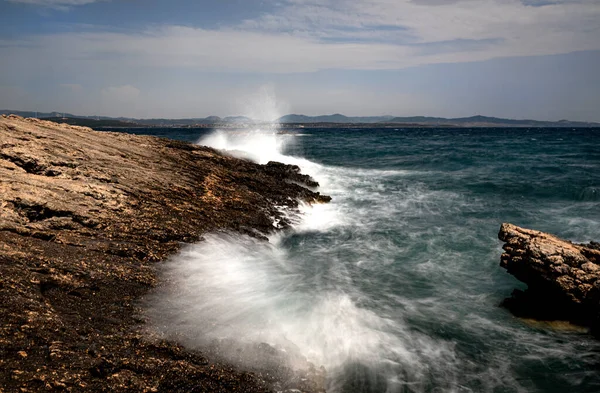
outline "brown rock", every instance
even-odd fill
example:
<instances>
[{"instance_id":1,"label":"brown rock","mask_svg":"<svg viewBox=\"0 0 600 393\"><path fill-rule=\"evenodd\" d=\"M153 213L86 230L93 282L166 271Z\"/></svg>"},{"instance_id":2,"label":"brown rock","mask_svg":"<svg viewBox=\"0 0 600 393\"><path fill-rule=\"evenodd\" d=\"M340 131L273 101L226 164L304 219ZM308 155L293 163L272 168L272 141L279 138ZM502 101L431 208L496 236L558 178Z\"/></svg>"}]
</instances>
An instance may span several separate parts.
<instances>
[{"instance_id":1,"label":"brown rock","mask_svg":"<svg viewBox=\"0 0 600 393\"><path fill-rule=\"evenodd\" d=\"M207 360L201 352L185 350L174 343L150 340L141 331L142 317L135 302L157 283L155 264L178 250L184 242L198 241L206 231L228 230L261 237L273 230L273 217L278 218L283 228L289 223L275 205L295 209L299 200L323 202L328 198L298 184L311 179L286 165L264 166L225 156L210 148L153 137L94 131L90 129L9 115L0 118L0 385L6 391L41 391L61 388L72 392L113 391L159 391L248 392L269 391L273 385L259 375Z\"/></svg>"},{"instance_id":2,"label":"brown rock","mask_svg":"<svg viewBox=\"0 0 600 393\"><path fill-rule=\"evenodd\" d=\"M503 248L505 252L501 255L501 266L518 279L528 285L527 291L515 291L512 298L506 299L503 304L517 315L544 320L566 320L592 328L593 334L599 334L600 324L599 316L600 310L600 250L590 245L578 244L563 240L549 234L516 226L505 222L500 228L499 239L505 242Z\"/></svg>"}]
</instances>

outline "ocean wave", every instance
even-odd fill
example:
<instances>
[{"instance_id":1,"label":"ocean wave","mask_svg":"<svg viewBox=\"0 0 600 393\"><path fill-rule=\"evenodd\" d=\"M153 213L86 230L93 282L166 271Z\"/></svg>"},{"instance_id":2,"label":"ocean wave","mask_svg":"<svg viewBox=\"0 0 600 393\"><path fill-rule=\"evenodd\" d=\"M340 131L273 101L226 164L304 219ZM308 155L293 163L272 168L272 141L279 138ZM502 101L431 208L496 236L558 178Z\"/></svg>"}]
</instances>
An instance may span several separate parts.
<instances>
[{"instance_id":1,"label":"ocean wave","mask_svg":"<svg viewBox=\"0 0 600 393\"><path fill-rule=\"evenodd\" d=\"M288 153L302 150L293 137L270 130L241 132L217 131L198 142L263 163L273 160L296 165L321 183L320 191L333 197L331 203L320 205L300 204L298 211L288 211L293 227L285 232L274 232L267 242L232 234L210 234L166 263L161 274L166 284L148 300L148 314L158 332L199 349L216 341L231 343L230 348L219 353L246 366L259 361L250 344L266 343L291 357L298 356L327 368L329 392L535 391L597 384L599 379L589 373L600 360L600 346L577 332L543 331L515 318L497 306L519 284L497 266L502 247L496 238L499 223L507 217L517 218L541 229L574 239L600 233L593 187L584 190L582 198L566 205L553 200L538 206L533 196L551 194L553 189L536 194L521 192L528 187L545 188L544 182L554 179L553 188L561 186L555 177L536 178L529 169L500 171L496 165L453 171L404 169L396 167L360 167L359 163L344 166L328 165ZM561 371L560 376L551 370L554 365Z\"/></svg>"}]
</instances>

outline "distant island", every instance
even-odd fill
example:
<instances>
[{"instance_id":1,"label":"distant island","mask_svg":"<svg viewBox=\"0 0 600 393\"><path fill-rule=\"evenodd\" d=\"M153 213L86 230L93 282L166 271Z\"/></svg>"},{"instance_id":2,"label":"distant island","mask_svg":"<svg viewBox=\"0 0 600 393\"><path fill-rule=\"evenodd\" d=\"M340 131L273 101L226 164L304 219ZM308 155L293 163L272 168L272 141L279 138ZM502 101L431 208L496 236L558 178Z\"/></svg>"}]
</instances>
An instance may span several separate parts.
<instances>
[{"instance_id":1,"label":"distant island","mask_svg":"<svg viewBox=\"0 0 600 393\"><path fill-rule=\"evenodd\" d=\"M320 127L345 126L366 127L508 127L600 127L600 123L564 120L556 121L545 121L526 119L508 119L478 115L469 117L451 118L420 116L403 117L387 116L365 116L355 117L338 114L315 116L310 116L299 114L288 114L277 119L273 122L287 126ZM41 112L6 110L0 110L0 114L13 114L24 117L34 117L59 123L97 128L104 127L217 127L234 128L265 123L264 122L243 116L230 116L226 117L210 116L202 118L192 118L172 119L162 118L140 119L120 117L92 116L80 116L67 113L52 112L46 113Z\"/></svg>"}]
</instances>

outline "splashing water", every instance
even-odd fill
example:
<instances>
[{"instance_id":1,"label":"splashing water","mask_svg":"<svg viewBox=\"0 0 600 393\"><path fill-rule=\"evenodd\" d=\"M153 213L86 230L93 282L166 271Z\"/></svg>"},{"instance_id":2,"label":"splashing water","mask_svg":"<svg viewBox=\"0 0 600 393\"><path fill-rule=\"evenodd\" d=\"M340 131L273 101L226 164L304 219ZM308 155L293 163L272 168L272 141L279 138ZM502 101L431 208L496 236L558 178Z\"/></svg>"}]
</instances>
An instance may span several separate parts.
<instances>
[{"instance_id":1,"label":"splashing water","mask_svg":"<svg viewBox=\"0 0 600 393\"><path fill-rule=\"evenodd\" d=\"M216 131L198 142L262 163L272 160L298 165L321 183L321 191L334 197L331 203L323 205L301 205L293 231L271 235L269 243L238 235L212 234L199 244L189 246L167 264L162 272L165 284L150 300L149 315L159 331L192 347L205 347L215 340L233 341L238 349L254 343L267 343L285 353L299 355L328 370L328 392L451 392L592 391L600 386L600 378L594 370L600 362L600 345L577 332L543 331L515 319L496 306L518 283L497 267L501 249L495 235L501 219L532 220L550 210L557 218L557 228L562 222L585 223L584 229L600 237L600 211L597 199L587 197L560 210L554 200L531 196L531 203L506 201L490 182L508 175L508 185L532 184L534 178L552 187L548 179L535 175L519 181L516 174L501 174L500 165L467 162L453 169L459 149L451 139L428 135L428 141L394 139L389 135L360 133L352 138L325 130L303 139L310 147L300 145L295 135L260 130L254 131ZM302 150L317 151L324 142L322 161L340 160L338 165L322 164L293 153ZM435 153L427 153L426 148L435 137L439 144ZM239 351L233 349L224 356L240 360ZM407 160L398 164L399 149ZM481 161L491 159L483 149ZM409 161L417 153L418 166ZM582 238L583 231L569 235ZM258 360L251 354L246 354L247 359ZM484 185L492 191L479 191ZM478 146L490 145L487 139ZM471 150L467 157L477 157Z\"/></svg>"},{"instance_id":2,"label":"splashing water","mask_svg":"<svg viewBox=\"0 0 600 393\"><path fill-rule=\"evenodd\" d=\"M259 120L272 128L278 128L277 120L281 117L283 113L287 113L289 109L288 105L282 100L276 98L275 89L273 85L264 85L254 94L250 95L243 105L243 111L247 117Z\"/></svg>"},{"instance_id":3,"label":"splashing water","mask_svg":"<svg viewBox=\"0 0 600 393\"><path fill-rule=\"evenodd\" d=\"M285 135L278 135L277 130L273 127L272 129L238 130L218 130L202 138L198 142L199 144L212 147L223 151L237 157L249 159L264 165L269 161L283 161L285 158L280 152L295 141L293 137Z\"/></svg>"}]
</instances>

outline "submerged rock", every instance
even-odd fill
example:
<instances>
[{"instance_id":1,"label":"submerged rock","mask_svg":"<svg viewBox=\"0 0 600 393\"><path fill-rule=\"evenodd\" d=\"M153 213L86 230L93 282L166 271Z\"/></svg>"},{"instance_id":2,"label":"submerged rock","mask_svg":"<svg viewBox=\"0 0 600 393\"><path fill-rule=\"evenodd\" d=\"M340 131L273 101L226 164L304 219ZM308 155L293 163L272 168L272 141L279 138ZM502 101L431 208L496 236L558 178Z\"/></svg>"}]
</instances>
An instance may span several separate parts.
<instances>
[{"instance_id":1,"label":"submerged rock","mask_svg":"<svg viewBox=\"0 0 600 393\"><path fill-rule=\"evenodd\" d=\"M258 370L252 373L209 360L203 352L186 350L175 343L147 337L139 327L144 321L136 301L157 284L156 265L181 247L182 243L198 241L208 231L234 231L262 238L274 229L272 220L287 221L280 207L296 208L299 200L322 202L328 198L300 185L304 176L282 164L266 166L226 156L213 149L154 137L106 132L10 115L0 118L0 391L38 391L56 389L71 391L146 391L261 392L273 389L277 376L267 378Z\"/></svg>"},{"instance_id":2,"label":"submerged rock","mask_svg":"<svg viewBox=\"0 0 600 393\"><path fill-rule=\"evenodd\" d=\"M593 334L600 337L600 250L597 243L583 244L576 244L539 231L522 228L505 222L499 230L499 239L505 242L503 248L505 252L501 255L501 266L518 279L529 286L525 291L515 290L512 297L502 303L517 316L532 318L542 320L567 320L590 328Z\"/></svg>"}]
</instances>

